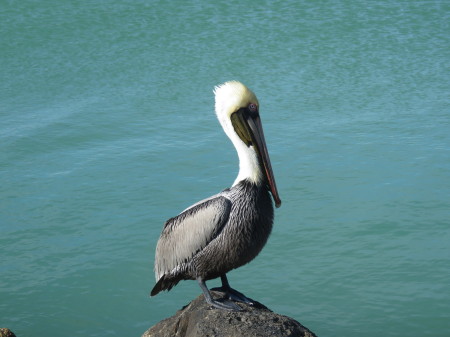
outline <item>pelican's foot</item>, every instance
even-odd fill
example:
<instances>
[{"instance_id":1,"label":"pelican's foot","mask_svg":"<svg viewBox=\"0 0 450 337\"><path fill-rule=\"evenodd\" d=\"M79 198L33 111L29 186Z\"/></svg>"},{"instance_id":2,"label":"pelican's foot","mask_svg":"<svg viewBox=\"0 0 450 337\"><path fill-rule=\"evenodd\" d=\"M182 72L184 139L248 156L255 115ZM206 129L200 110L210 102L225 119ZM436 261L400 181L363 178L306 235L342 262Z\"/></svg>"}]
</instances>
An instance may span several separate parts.
<instances>
[{"instance_id":1,"label":"pelican's foot","mask_svg":"<svg viewBox=\"0 0 450 337\"><path fill-rule=\"evenodd\" d=\"M213 299L210 292L206 286L204 279L202 277L198 277L197 280L204 294L204 295L206 302L216 308L225 310L234 311L239 311L243 310L236 304L232 302L224 300L225 301L221 301L215 300Z\"/></svg>"},{"instance_id":2,"label":"pelican's foot","mask_svg":"<svg viewBox=\"0 0 450 337\"><path fill-rule=\"evenodd\" d=\"M222 301L215 300L211 298L210 301L206 296L205 298L207 303L211 305L216 308L224 310L233 311L241 311L242 309L241 307L234 303L226 300Z\"/></svg>"},{"instance_id":3,"label":"pelican's foot","mask_svg":"<svg viewBox=\"0 0 450 337\"><path fill-rule=\"evenodd\" d=\"M254 302L238 291L228 286L223 286L219 287L213 288L210 290L225 293L226 297L231 300L233 301L245 303L250 305L254 305Z\"/></svg>"}]
</instances>

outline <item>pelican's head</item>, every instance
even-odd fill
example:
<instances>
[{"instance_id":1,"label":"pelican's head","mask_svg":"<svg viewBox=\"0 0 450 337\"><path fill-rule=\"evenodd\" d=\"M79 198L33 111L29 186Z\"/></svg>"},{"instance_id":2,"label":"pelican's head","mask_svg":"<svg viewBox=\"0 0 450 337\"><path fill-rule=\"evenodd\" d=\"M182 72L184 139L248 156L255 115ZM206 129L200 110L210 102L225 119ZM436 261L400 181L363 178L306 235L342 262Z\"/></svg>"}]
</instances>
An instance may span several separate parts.
<instances>
[{"instance_id":1,"label":"pelican's head","mask_svg":"<svg viewBox=\"0 0 450 337\"><path fill-rule=\"evenodd\" d=\"M259 103L254 93L244 85L237 81L230 81L215 87L214 91L215 95L215 108L217 116L225 132L233 143L237 150L240 162L240 170L235 182L235 184L242 180L247 179L255 183L259 183L265 181L270 189L277 208L282 204L278 194L266 145L259 113Z\"/></svg>"}]
</instances>

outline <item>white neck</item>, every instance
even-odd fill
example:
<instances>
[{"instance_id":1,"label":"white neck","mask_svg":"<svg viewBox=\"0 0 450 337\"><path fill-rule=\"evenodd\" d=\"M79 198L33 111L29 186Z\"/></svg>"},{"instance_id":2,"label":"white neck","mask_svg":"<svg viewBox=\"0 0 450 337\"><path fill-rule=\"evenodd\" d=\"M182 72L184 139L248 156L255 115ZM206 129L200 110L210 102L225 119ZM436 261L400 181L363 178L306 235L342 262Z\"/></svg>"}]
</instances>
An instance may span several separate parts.
<instances>
[{"instance_id":1,"label":"white neck","mask_svg":"<svg viewBox=\"0 0 450 337\"><path fill-rule=\"evenodd\" d=\"M261 181L263 177L256 152L253 146L247 147L241 139L233 131L233 135L228 135L231 140L236 148L239 159L239 172L233 184L233 187L241 181L246 179L252 182L257 183Z\"/></svg>"}]
</instances>

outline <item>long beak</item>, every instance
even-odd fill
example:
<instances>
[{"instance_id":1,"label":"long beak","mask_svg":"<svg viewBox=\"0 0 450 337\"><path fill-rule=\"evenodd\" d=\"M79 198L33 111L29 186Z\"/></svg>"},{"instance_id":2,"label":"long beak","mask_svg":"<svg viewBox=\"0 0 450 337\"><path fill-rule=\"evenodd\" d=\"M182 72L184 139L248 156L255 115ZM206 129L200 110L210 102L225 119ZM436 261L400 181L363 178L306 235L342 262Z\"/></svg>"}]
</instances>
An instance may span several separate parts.
<instances>
[{"instance_id":1,"label":"long beak","mask_svg":"<svg viewBox=\"0 0 450 337\"><path fill-rule=\"evenodd\" d=\"M262 167L264 168L266 178L270 188L275 204L277 208L281 206L281 202L276 185L276 184L266 144L261 121L259 115L255 115L246 119L252 138L253 144L257 152L258 152Z\"/></svg>"}]
</instances>

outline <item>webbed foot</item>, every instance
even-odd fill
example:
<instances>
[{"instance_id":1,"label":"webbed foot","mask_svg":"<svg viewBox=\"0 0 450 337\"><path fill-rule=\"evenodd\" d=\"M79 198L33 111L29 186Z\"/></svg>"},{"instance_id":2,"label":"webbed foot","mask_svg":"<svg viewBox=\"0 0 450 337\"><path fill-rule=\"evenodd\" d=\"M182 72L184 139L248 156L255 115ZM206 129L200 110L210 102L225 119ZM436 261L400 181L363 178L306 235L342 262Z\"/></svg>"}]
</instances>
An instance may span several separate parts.
<instances>
[{"instance_id":1,"label":"webbed foot","mask_svg":"<svg viewBox=\"0 0 450 337\"><path fill-rule=\"evenodd\" d=\"M222 275L221 278L222 282L222 286L211 289L211 290L220 292L225 293L226 297L231 300L239 302L242 302L250 305L254 305L254 302L245 296L245 295L238 291L230 287L226 275Z\"/></svg>"}]
</instances>

